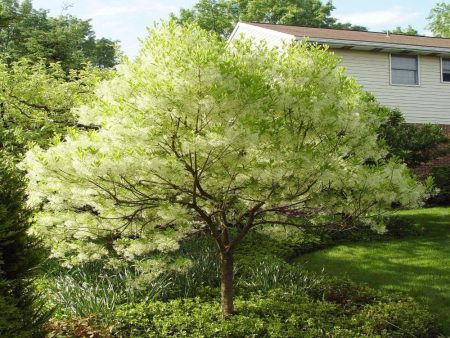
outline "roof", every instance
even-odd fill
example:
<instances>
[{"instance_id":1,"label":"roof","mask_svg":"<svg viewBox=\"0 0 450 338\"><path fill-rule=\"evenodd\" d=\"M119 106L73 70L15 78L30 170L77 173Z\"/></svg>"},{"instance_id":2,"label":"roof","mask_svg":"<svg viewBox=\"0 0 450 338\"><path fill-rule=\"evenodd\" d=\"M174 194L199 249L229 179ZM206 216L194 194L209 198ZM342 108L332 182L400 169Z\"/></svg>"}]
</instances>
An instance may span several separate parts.
<instances>
[{"instance_id":1,"label":"roof","mask_svg":"<svg viewBox=\"0 0 450 338\"><path fill-rule=\"evenodd\" d=\"M312 41L327 43L331 45L335 44L343 46L345 45L350 47L355 46L379 47L390 48L388 47L407 49L416 49L417 51L438 52L450 53L450 38L444 38L421 36L415 36L376 32L368 32L352 30L345 30L322 28L317 28L277 24L257 23L246 23L246 24L294 36L298 39L307 37Z\"/></svg>"}]
</instances>

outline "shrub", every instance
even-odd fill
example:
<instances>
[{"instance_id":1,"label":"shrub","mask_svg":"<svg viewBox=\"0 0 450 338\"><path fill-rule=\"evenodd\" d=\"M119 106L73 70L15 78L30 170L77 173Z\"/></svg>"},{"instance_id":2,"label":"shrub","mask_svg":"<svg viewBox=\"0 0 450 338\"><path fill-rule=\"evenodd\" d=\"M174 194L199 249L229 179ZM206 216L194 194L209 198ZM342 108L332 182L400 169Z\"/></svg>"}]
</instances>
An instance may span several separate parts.
<instances>
[{"instance_id":1,"label":"shrub","mask_svg":"<svg viewBox=\"0 0 450 338\"><path fill-rule=\"evenodd\" d=\"M364 284L358 284L347 278L337 279L339 278L330 278L324 279L323 283L319 284L316 288L311 290L310 295L317 299L321 299L342 305L347 305L359 307L369 304L380 298L381 294L373 289Z\"/></svg>"},{"instance_id":2,"label":"shrub","mask_svg":"<svg viewBox=\"0 0 450 338\"><path fill-rule=\"evenodd\" d=\"M430 174L434 179L435 186L439 189L439 193L435 196L431 197L428 201L428 204L441 205L450 205L450 166L438 166L440 167L435 167L431 170Z\"/></svg>"},{"instance_id":3,"label":"shrub","mask_svg":"<svg viewBox=\"0 0 450 338\"><path fill-rule=\"evenodd\" d=\"M449 152L448 142L449 140L439 126L429 124L421 125L406 123L402 113L397 109L393 109L383 106L375 105L380 114L388 116L384 123L380 125L378 132L380 140L385 143L389 152L388 157L396 156L405 162L408 166L414 168L422 163L443 155ZM374 101L373 97L368 96L368 99Z\"/></svg>"},{"instance_id":4,"label":"shrub","mask_svg":"<svg viewBox=\"0 0 450 338\"><path fill-rule=\"evenodd\" d=\"M29 219L32 213L25 205L26 196L24 191L25 185L23 178L4 153L0 152L0 310L0 337L38 337L43 335L42 325L47 320L47 314L43 311L37 295L33 290L31 282L37 267L44 253L38 241L26 233L30 226Z\"/></svg>"}]
</instances>

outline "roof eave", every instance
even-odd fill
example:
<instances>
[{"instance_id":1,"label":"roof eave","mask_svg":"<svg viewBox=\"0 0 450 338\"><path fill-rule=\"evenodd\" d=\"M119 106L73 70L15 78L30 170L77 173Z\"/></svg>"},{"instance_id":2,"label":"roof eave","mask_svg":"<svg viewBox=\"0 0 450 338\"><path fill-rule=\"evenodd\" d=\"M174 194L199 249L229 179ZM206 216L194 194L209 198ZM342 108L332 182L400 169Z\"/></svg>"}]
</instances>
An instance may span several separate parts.
<instances>
[{"instance_id":1,"label":"roof eave","mask_svg":"<svg viewBox=\"0 0 450 338\"><path fill-rule=\"evenodd\" d=\"M407 53L423 54L426 55L450 56L450 48L446 48L429 46L423 46L403 44L393 43L384 43L368 41L361 41L337 39L333 39L309 37L296 36L296 40L302 40L305 38L311 42L315 42L328 45L332 48L340 48L360 50L364 50L382 52Z\"/></svg>"}]
</instances>

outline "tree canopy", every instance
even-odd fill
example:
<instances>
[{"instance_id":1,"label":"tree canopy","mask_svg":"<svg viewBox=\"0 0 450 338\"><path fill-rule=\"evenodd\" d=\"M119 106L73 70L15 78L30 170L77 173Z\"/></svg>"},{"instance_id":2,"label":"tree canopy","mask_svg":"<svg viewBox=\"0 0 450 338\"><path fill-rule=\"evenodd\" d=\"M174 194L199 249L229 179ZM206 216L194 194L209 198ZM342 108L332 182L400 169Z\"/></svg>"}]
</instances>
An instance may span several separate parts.
<instances>
[{"instance_id":1,"label":"tree canopy","mask_svg":"<svg viewBox=\"0 0 450 338\"><path fill-rule=\"evenodd\" d=\"M61 15L57 17L49 17L47 11L42 9L33 9L31 0L0 0L0 52L7 54L11 61L18 61L22 56L35 61L42 59L48 62L60 62L65 71L72 69L81 69L88 62L95 66L102 67L111 67L118 63L119 50L117 42L105 38L97 39L91 25L90 21L79 19L70 15Z\"/></svg>"},{"instance_id":2,"label":"tree canopy","mask_svg":"<svg viewBox=\"0 0 450 338\"><path fill-rule=\"evenodd\" d=\"M71 109L75 106L89 101L89 97L93 94L94 86L100 79L107 76L107 72L101 71L94 67L88 67L80 71L72 71L68 74L63 70L60 64L53 63L47 66L43 60L35 62L22 58L20 61L9 64L5 62L0 62L0 149L16 156L22 155L30 144L37 144L45 148L51 141L53 137L62 137L70 127L89 127L78 125Z\"/></svg>"},{"instance_id":3,"label":"tree canopy","mask_svg":"<svg viewBox=\"0 0 450 338\"><path fill-rule=\"evenodd\" d=\"M179 15L172 14L172 18L179 23L190 23L194 22L204 29L213 31L223 36L228 36L238 21L297 25L301 26L322 27L329 27L343 29L368 30L364 27L360 26L354 26L348 23L340 23L330 15L334 7L331 1L324 3L319 0L288 0L278 1L272 0L268 1L262 0L200 0L190 9L181 9Z\"/></svg>"},{"instance_id":4,"label":"tree canopy","mask_svg":"<svg viewBox=\"0 0 450 338\"><path fill-rule=\"evenodd\" d=\"M374 215L390 208L393 202L406 206L419 204L426 189L409 175L407 167L392 158L385 162L386 150L378 143L377 131L384 117L372 111L360 86L338 67L339 58L327 52L326 48L305 43L294 43L270 50L264 43L256 45L248 40L234 41L229 45L216 35L203 31L193 24L182 28L173 22L151 30L137 59L118 66L118 77L102 84L93 102L78 109L79 123L100 126L98 130L72 130L64 141L56 140L48 150L36 148L27 153L23 166L28 170L30 203L40 207L34 231L44 236L53 247L53 256L63 259L68 265L107 258L112 265L121 257L130 260L153 276L168 266L175 267L180 262L168 253L178 250L180 240L194 234L213 236L220 254L222 270L222 308L226 314L233 312L233 255L241 240L256 227L276 225L291 225L304 229L332 228L337 230L372 223Z\"/></svg>"},{"instance_id":5,"label":"tree canopy","mask_svg":"<svg viewBox=\"0 0 450 338\"><path fill-rule=\"evenodd\" d=\"M440 2L431 10L429 15L427 19L430 21L428 28L432 31L435 36L446 38L450 38L450 3L446 2Z\"/></svg>"},{"instance_id":6,"label":"tree canopy","mask_svg":"<svg viewBox=\"0 0 450 338\"><path fill-rule=\"evenodd\" d=\"M418 35L418 31L415 29L410 25L409 25L405 28L401 28L403 27L398 26L393 30L390 32L394 34L413 35Z\"/></svg>"}]
</instances>

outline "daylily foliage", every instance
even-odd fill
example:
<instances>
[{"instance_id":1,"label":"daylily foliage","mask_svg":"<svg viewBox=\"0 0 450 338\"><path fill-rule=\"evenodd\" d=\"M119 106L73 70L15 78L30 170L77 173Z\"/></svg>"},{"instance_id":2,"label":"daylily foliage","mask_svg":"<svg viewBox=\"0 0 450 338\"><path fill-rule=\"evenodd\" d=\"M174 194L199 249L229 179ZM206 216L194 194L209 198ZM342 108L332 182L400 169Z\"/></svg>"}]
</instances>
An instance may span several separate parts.
<instances>
[{"instance_id":1,"label":"daylily foliage","mask_svg":"<svg viewBox=\"0 0 450 338\"><path fill-rule=\"evenodd\" d=\"M27 154L24 166L28 171L30 203L41 207L34 230L52 244L53 254L70 265L109 257L113 263L120 257L137 261L155 275L170 263L167 254L178 249L180 240L195 232L214 236L223 261L229 260L242 238L255 227L277 224L292 224L302 228L351 226L357 219L370 220L373 215L390 208L393 201L407 207L419 204L426 189L409 175L408 168L394 159L383 161L386 151L378 144L376 131L384 118L372 112L359 85L345 75L338 65L339 59L324 48L304 42L289 44L277 49L243 39L226 44L221 39L194 26L182 27L169 23L151 29L138 57L119 66L117 76L101 85L93 102L77 109L80 124L100 126L97 130L71 132L63 142L58 140L47 150L36 148ZM232 312L232 304L222 304L225 312Z\"/></svg>"}]
</instances>

